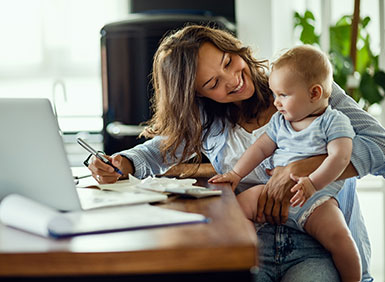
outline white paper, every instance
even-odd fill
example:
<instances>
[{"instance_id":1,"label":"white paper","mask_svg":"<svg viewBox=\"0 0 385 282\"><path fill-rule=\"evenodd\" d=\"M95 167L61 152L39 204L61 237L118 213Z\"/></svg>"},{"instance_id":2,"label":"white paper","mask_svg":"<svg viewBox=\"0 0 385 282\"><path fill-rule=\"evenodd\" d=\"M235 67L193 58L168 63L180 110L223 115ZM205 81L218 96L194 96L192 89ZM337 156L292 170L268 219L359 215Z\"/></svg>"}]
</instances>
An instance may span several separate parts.
<instances>
[{"instance_id":1,"label":"white paper","mask_svg":"<svg viewBox=\"0 0 385 282\"><path fill-rule=\"evenodd\" d=\"M101 231L105 231L131 229L136 229L148 227L152 227L172 225L186 223L194 223L203 222L207 219L202 215L193 213L189 213L152 206L148 204L136 205L120 207L107 208L67 214L65 219L63 218L57 218L50 222L49 228L52 233L56 233L60 235L89 233Z\"/></svg>"},{"instance_id":2,"label":"white paper","mask_svg":"<svg viewBox=\"0 0 385 282\"><path fill-rule=\"evenodd\" d=\"M118 191L120 192L129 191L133 188L138 188L143 189L160 192L166 192L172 190L178 190L183 191L188 189L200 187L198 186L192 185L196 183L196 179L192 179L188 178L184 179L180 179L163 177L148 177L142 180L138 179L131 175L129 175L129 179L119 181L113 184L101 184L95 185L103 190ZM205 188L204 186L200 188Z\"/></svg>"},{"instance_id":3,"label":"white paper","mask_svg":"<svg viewBox=\"0 0 385 282\"><path fill-rule=\"evenodd\" d=\"M48 231L47 226L50 221L51 220L60 213L53 209L38 203L27 198L16 194L6 196L1 202L0 207L0 220L5 224L23 230L40 235L44 236L48 236Z\"/></svg>"},{"instance_id":4,"label":"white paper","mask_svg":"<svg viewBox=\"0 0 385 282\"><path fill-rule=\"evenodd\" d=\"M44 236L54 236L58 237L89 233L154 227L190 223L206 222L205 216L199 214L177 211L144 204L98 209L86 211L63 213L54 210L34 201L19 195L9 195L3 199L0 205L0 220L6 225L33 233Z\"/></svg>"},{"instance_id":5,"label":"white paper","mask_svg":"<svg viewBox=\"0 0 385 282\"><path fill-rule=\"evenodd\" d=\"M82 209L87 210L96 208L114 206L127 205L156 202L167 200L167 195L155 192L144 190L138 188L132 187L127 187L123 189L119 189L111 191L103 191L98 189L90 188L77 188L77 192L81 203Z\"/></svg>"}]
</instances>

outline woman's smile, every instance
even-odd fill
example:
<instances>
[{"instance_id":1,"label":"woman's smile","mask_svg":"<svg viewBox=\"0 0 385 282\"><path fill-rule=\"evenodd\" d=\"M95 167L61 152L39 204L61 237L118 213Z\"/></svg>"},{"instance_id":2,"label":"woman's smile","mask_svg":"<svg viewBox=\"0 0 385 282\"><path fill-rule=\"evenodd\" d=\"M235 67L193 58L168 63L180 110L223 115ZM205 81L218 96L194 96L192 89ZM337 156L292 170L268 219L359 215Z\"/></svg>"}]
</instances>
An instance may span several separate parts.
<instances>
[{"instance_id":1,"label":"woman's smile","mask_svg":"<svg viewBox=\"0 0 385 282\"><path fill-rule=\"evenodd\" d=\"M239 92L243 92L241 91L246 87L244 87L245 85L243 77L243 72L240 78L240 81L238 85L234 90L229 93L229 94L233 94L239 91Z\"/></svg>"}]
</instances>

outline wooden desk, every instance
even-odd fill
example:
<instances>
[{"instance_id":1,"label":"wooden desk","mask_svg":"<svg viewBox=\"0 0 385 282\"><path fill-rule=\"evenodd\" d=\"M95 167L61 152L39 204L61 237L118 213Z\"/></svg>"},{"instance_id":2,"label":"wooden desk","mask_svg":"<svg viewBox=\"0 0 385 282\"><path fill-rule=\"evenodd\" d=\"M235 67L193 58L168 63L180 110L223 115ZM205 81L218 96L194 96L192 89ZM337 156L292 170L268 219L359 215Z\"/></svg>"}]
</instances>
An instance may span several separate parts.
<instances>
[{"instance_id":1,"label":"wooden desk","mask_svg":"<svg viewBox=\"0 0 385 282\"><path fill-rule=\"evenodd\" d=\"M208 223L186 225L140 230L88 235L59 240L44 238L8 227L0 224L0 279L7 277L29 277L101 275L124 275L176 273L247 271L257 264L256 236L254 230L248 225L232 192L228 185L217 185L207 184L206 180L200 179L199 184L218 188L223 190L223 196L200 199L190 199L172 198L158 206L173 209L204 214L212 220Z\"/></svg>"}]
</instances>

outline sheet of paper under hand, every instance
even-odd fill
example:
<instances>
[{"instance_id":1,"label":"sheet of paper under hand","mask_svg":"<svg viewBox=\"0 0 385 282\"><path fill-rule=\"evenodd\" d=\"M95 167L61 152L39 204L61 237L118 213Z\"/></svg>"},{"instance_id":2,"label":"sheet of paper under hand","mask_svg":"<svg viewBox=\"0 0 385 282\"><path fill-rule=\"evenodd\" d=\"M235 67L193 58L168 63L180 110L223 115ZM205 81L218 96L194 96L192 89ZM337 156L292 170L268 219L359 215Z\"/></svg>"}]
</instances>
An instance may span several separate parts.
<instances>
[{"instance_id":1,"label":"sheet of paper under hand","mask_svg":"<svg viewBox=\"0 0 385 282\"><path fill-rule=\"evenodd\" d=\"M129 191L133 189L142 189L159 192L167 192L171 193L178 194L195 198L200 198L214 196L218 196L222 194L222 190L212 189L207 189L209 188L194 185L192 185L196 183L196 179L181 179L162 177L148 177L142 180L138 179L131 175L129 175L129 179L119 181L113 184L102 184L97 185L100 189L104 190L117 191L122 192Z\"/></svg>"},{"instance_id":2,"label":"sheet of paper under hand","mask_svg":"<svg viewBox=\"0 0 385 282\"><path fill-rule=\"evenodd\" d=\"M205 187L195 186L196 179L191 179L187 178L185 179L181 179L162 177L148 177L142 180L139 179L129 174L129 179L119 181L113 184L101 184L97 185L100 189L104 190L119 191L123 191L127 189L131 189L133 187L145 189L160 192L166 192L170 190L178 190L183 191L185 190L199 187L200 188L206 189Z\"/></svg>"}]
</instances>

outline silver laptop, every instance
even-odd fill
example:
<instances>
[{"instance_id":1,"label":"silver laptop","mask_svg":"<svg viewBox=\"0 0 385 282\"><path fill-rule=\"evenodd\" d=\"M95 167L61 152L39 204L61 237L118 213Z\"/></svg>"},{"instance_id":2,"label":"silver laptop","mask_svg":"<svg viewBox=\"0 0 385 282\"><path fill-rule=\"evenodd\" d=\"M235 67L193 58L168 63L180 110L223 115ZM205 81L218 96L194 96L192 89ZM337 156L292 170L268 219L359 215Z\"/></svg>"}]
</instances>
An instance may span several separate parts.
<instances>
[{"instance_id":1,"label":"silver laptop","mask_svg":"<svg viewBox=\"0 0 385 282\"><path fill-rule=\"evenodd\" d=\"M82 209L81 200L77 192L66 154L56 118L53 113L51 105L48 99L0 99L0 200L9 194L17 193L61 211L74 211ZM166 196L159 193L150 193L144 192L143 197L138 198L138 202L152 202L164 200ZM114 206L114 201L108 200L105 206ZM117 204L125 204L118 199Z\"/></svg>"}]
</instances>

